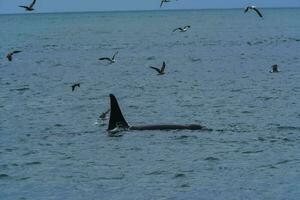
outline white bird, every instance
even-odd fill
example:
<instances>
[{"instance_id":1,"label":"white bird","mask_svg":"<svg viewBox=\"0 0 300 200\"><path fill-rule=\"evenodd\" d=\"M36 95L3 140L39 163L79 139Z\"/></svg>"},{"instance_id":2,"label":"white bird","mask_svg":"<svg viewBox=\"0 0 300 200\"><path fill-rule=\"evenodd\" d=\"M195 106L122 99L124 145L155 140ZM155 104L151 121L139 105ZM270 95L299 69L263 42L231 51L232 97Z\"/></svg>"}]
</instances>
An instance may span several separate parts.
<instances>
[{"instance_id":1,"label":"white bird","mask_svg":"<svg viewBox=\"0 0 300 200\"><path fill-rule=\"evenodd\" d=\"M165 3L168 3L172 1L170 0L161 0L160 8L161 7L163 7L161 6Z\"/></svg>"},{"instance_id":2,"label":"white bird","mask_svg":"<svg viewBox=\"0 0 300 200\"><path fill-rule=\"evenodd\" d=\"M189 26L182 27L184 28L180 27L175 29L172 31L174 32L178 30L181 32L185 32L190 28L192 27L188 25Z\"/></svg>"},{"instance_id":3,"label":"white bird","mask_svg":"<svg viewBox=\"0 0 300 200\"><path fill-rule=\"evenodd\" d=\"M110 111L110 109L108 109L108 110L102 113L99 117L99 119L104 120L108 119L107 118L107 116Z\"/></svg>"},{"instance_id":4,"label":"white bird","mask_svg":"<svg viewBox=\"0 0 300 200\"><path fill-rule=\"evenodd\" d=\"M100 60L103 61L101 60L106 60L110 62L111 64L116 62L115 57L118 53L117 51L113 56L112 58L108 57L103 57L98 59Z\"/></svg>"},{"instance_id":5,"label":"white bird","mask_svg":"<svg viewBox=\"0 0 300 200\"><path fill-rule=\"evenodd\" d=\"M248 8L247 6L244 12L245 13L249 11L247 10L254 10L262 19L263 16L258 9L254 6L248 6Z\"/></svg>"}]
</instances>

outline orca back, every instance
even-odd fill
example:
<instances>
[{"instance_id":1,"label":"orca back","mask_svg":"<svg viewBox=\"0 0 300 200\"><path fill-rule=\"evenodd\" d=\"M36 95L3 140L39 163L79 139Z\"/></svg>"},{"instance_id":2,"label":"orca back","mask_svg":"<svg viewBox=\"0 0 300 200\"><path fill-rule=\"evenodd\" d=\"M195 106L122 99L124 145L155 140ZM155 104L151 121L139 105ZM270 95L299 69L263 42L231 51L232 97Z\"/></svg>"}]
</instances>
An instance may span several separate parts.
<instances>
[{"instance_id":1,"label":"orca back","mask_svg":"<svg viewBox=\"0 0 300 200\"><path fill-rule=\"evenodd\" d=\"M129 126L124 117L118 104L116 97L112 94L110 94L110 102L111 106L110 117L109 122L108 131L117 128L129 128Z\"/></svg>"}]
</instances>

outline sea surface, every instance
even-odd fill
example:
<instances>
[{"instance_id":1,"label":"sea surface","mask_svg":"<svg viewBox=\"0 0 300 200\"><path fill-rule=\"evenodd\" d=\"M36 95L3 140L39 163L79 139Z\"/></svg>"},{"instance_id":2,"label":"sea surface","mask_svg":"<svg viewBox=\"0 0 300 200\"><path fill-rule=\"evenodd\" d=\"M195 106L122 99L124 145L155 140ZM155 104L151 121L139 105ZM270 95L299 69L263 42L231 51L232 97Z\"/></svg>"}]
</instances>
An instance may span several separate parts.
<instances>
[{"instance_id":1,"label":"sea surface","mask_svg":"<svg viewBox=\"0 0 300 200\"><path fill-rule=\"evenodd\" d=\"M242 9L230 10L150 11L140 12L118 12L0 15L0 199L7 200L80 200L84 199L131 200L149 199L158 200L215 199L220 200L298 200L300 194L300 9L261 9L264 19L259 18L254 12L244 13ZM187 124L200 123L214 131L126 131L119 137L109 137L106 131L108 121L98 120L99 115L108 109L110 92L115 95L129 124L137 125L161 123ZM161 67L162 61L166 61L166 75L160 76L148 66ZM113 55L118 50L115 64L98 61L100 57ZM9 63L5 57L10 50L23 50L14 56L13 61ZM192 29L183 33L171 30L189 24ZM273 64L279 64L280 73L269 73ZM72 92L71 85L78 82L82 84Z\"/></svg>"}]
</instances>

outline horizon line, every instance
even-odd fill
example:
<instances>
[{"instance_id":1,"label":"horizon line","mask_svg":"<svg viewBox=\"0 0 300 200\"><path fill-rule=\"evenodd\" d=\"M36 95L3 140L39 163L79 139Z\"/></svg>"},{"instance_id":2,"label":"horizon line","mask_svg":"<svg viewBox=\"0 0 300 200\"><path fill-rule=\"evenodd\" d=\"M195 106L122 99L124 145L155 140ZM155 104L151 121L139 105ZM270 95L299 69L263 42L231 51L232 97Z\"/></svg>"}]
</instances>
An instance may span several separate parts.
<instances>
[{"instance_id":1,"label":"horizon line","mask_svg":"<svg viewBox=\"0 0 300 200\"><path fill-rule=\"evenodd\" d=\"M59 14L83 13L100 13L119 12L154 12L173 11L189 11L208 10L231 10L246 9L243 7L234 7L230 8L205 8L185 9L150 9L140 10L136 9L130 10L100 10L78 11L57 11L35 12L27 12L7 13L0 13L0 15L19 15L38 14ZM300 7L291 7L288 6L284 7L260 7L260 9L299 9Z\"/></svg>"}]
</instances>

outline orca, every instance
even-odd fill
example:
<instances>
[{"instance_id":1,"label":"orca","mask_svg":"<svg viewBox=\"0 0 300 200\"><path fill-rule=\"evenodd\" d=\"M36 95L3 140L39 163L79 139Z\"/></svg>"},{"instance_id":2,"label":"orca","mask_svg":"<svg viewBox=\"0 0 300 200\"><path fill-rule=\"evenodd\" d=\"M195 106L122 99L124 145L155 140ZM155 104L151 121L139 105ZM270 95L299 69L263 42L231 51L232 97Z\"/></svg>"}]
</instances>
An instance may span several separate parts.
<instances>
[{"instance_id":1,"label":"orca","mask_svg":"<svg viewBox=\"0 0 300 200\"><path fill-rule=\"evenodd\" d=\"M110 94L110 104L111 106L109 123L107 131L111 133L120 132L118 131L127 130L136 130L140 131L145 130L202 130L211 131L211 129L209 129L201 125L197 124L182 125L174 124L162 124L152 125L134 126L130 126L125 119L122 113L117 100L115 96L112 94Z\"/></svg>"}]
</instances>

